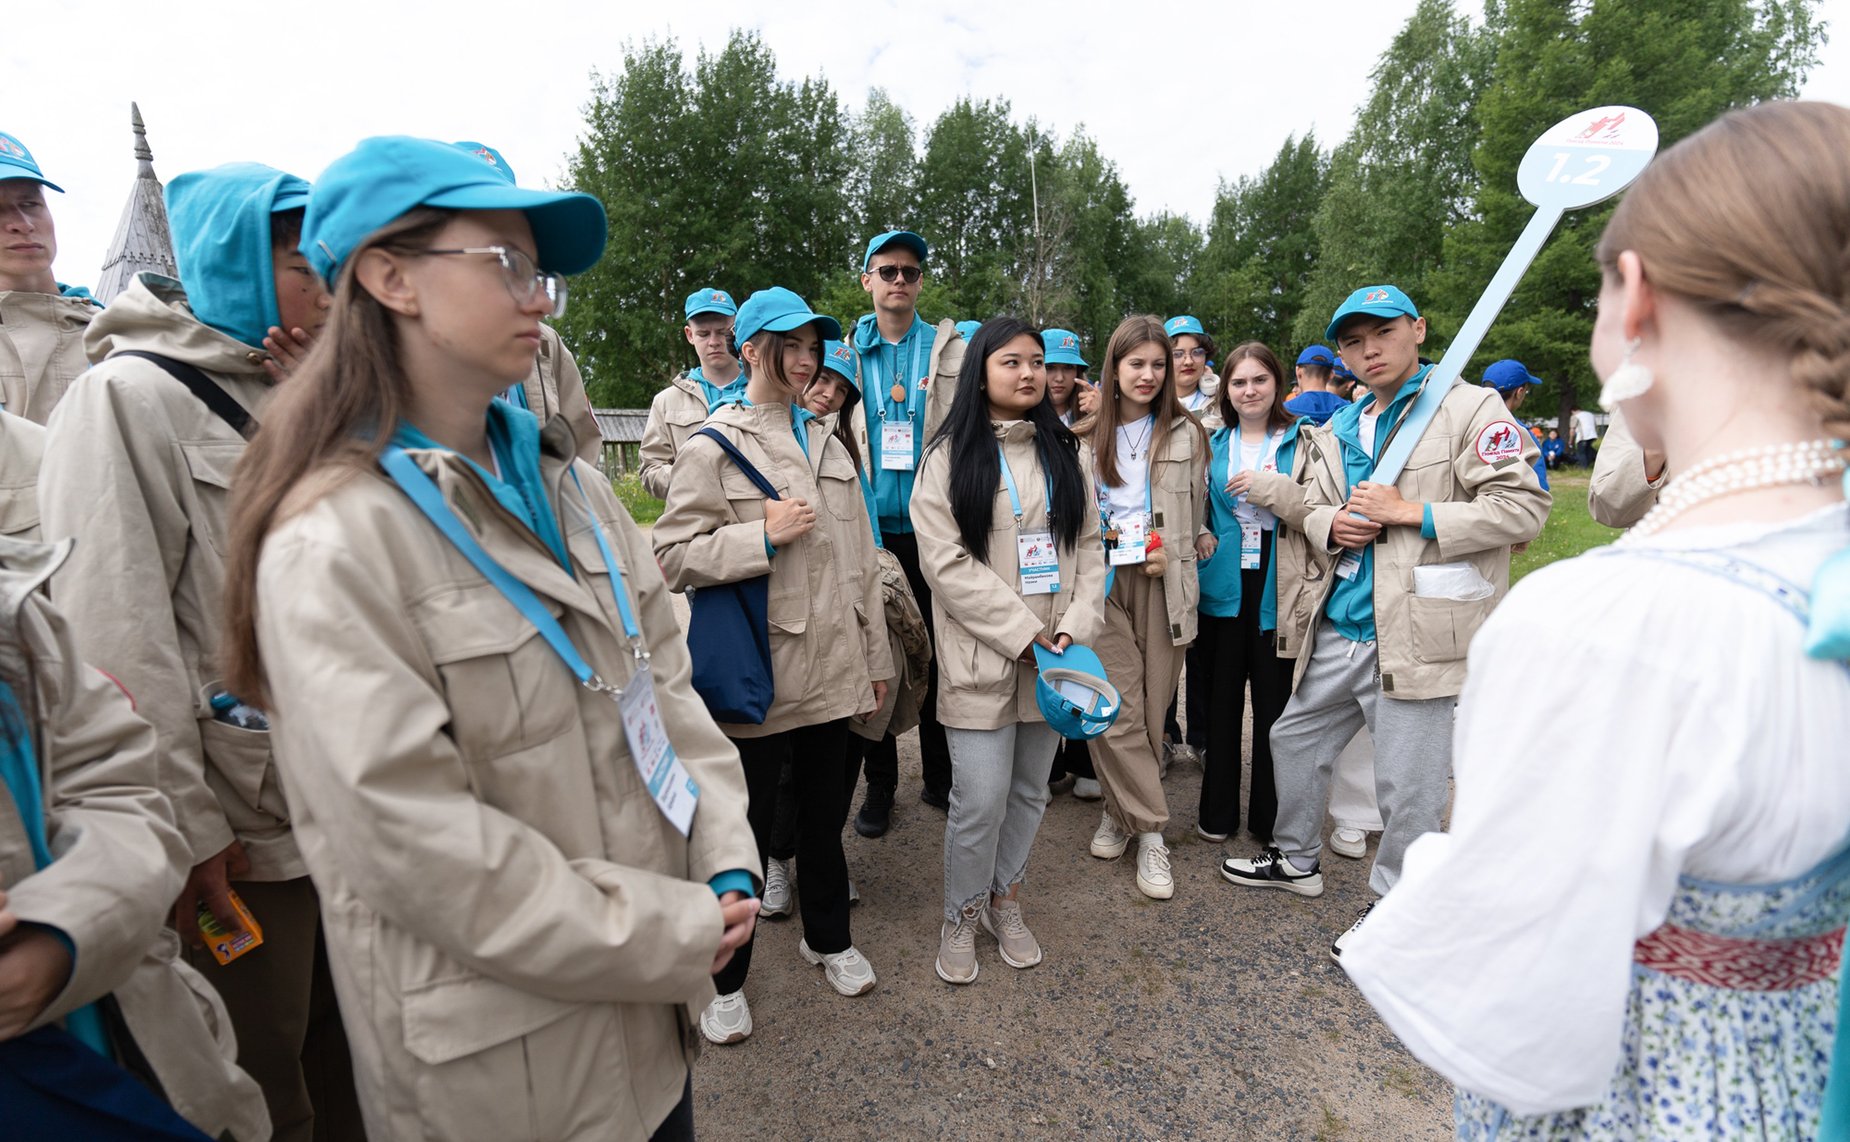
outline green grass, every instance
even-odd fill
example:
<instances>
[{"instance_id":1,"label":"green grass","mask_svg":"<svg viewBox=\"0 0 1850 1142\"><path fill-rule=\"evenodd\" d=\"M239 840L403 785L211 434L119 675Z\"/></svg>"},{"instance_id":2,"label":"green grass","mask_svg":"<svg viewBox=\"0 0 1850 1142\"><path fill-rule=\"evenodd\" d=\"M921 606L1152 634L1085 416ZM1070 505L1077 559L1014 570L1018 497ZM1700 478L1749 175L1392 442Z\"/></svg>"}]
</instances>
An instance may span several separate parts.
<instances>
[{"instance_id":1,"label":"green grass","mask_svg":"<svg viewBox=\"0 0 1850 1142\"><path fill-rule=\"evenodd\" d=\"M1610 543L1620 535L1620 531L1602 526L1591 518L1587 504L1589 475L1586 469L1559 469L1549 475L1554 502L1541 534L1526 550L1513 558L1511 576L1512 584L1528 573L1558 560L1570 558L1593 548Z\"/></svg>"},{"instance_id":2,"label":"green grass","mask_svg":"<svg viewBox=\"0 0 1850 1142\"><path fill-rule=\"evenodd\" d=\"M663 502L650 495L642 486L638 476L631 474L614 478L611 482L612 489L637 524L643 526L652 524L661 516L664 506Z\"/></svg>"}]
</instances>

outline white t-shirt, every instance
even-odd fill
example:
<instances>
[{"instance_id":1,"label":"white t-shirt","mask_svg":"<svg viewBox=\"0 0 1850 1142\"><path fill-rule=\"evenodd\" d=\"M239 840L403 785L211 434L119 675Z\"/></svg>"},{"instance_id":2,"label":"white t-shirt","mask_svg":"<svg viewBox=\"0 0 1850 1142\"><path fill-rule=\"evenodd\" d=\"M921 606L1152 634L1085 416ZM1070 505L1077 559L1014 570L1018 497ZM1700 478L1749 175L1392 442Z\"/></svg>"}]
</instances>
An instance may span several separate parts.
<instances>
[{"instance_id":1,"label":"white t-shirt","mask_svg":"<svg viewBox=\"0 0 1850 1142\"><path fill-rule=\"evenodd\" d=\"M1209 406L1212 401L1212 395L1198 388L1194 392L1182 398L1180 402L1186 411L1193 413L1198 412Z\"/></svg>"},{"instance_id":2,"label":"white t-shirt","mask_svg":"<svg viewBox=\"0 0 1850 1142\"><path fill-rule=\"evenodd\" d=\"M1598 436L1598 430L1594 415L1589 410L1579 410L1572 415L1572 423L1575 442L1596 440Z\"/></svg>"},{"instance_id":3,"label":"white t-shirt","mask_svg":"<svg viewBox=\"0 0 1850 1142\"><path fill-rule=\"evenodd\" d=\"M1381 407L1378 402L1370 408L1374 411L1364 411L1359 417L1359 442L1366 455L1372 460L1375 456L1375 442Z\"/></svg>"},{"instance_id":4,"label":"white t-shirt","mask_svg":"<svg viewBox=\"0 0 1850 1142\"><path fill-rule=\"evenodd\" d=\"M1240 452L1240 471L1260 470L1267 463L1276 472L1276 450L1278 443L1282 442L1283 430L1278 430L1248 441L1244 436L1238 437ZM1255 520L1264 530L1274 530L1278 518L1270 510L1253 505L1243 497L1236 504L1235 513L1238 518Z\"/></svg>"},{"instance_id":5,"label":"white t-shirt","mask_svg":"<svg viewBox=\"0 0 1850 1142\"><path fill-rule=\"evenodd\" d=\"M1118 427L1116 445L1116 465L1123 484L1112 486L1100 485L1100 496L1108 517L1114 519L1146 511L1149 506L1148 480L1150 451L1154 446L1154 414ZM1137 459L1132 459L1132 447L1137 449Z\"/></svg>"},{"instance_id":6,"label":"white t-shirt","mask_svg":"<svg viewBox=\"0 0 1850 1142\"><path fill-rule=\"evenodd\" d=\"M1356 933L1340 961L1384 1020L1415 1055L1458 1085L1527 1116L1589 1105L1604 1096L1620 1057L1636 941L1664 923L1681 874L1728 884L1772 884L1800 875L1840 848L1850 830L1850 669L1805 655L1805 626L1761 591L1649 554L1651 549L1726 551L1809 587L1821 563L1850 543L1850 509L1840 504L1792 522L1693 529L1650 538L1628 552L1573 558L1529 575L1510 593L1472 640L1454 732L1455 806L1449 832L1425 835L1409 846L1400 880Z\"/></svg>"}]
</instances>

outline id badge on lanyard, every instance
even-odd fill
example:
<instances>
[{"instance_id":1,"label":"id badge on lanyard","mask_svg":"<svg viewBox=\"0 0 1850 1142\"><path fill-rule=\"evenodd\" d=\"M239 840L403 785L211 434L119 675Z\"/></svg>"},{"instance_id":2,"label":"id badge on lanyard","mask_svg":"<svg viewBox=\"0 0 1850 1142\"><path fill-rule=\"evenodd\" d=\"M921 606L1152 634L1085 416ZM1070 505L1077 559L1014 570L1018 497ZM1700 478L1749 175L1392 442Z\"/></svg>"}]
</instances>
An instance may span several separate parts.
<instances>
[{"instance_id":1,"label":"id badge on lanyard","mask_svg":"<svg viewBox=\"0 0 1850 1142\"><path fill-rule=\"evenodd\" d=\"M999 441L998 456L1001 477L1008 495L1016 526L1019 590L1023 596L1056 593L1060 590L1058 555L1052 530L1022 531L1023 509L1016 484L1005 453ZM1052 489L1050 479L1046 479L1046 507L1051 522Z\"/></svg>"},{"instance_id":2,"label":"id badge on lanyard","mask_svg":"<svg viewBox=\"0 0 1850 1142\"><path fill-rule=\"evenodd\" d=\"M1362 556L1356 551L1345 551L1336 563L1335 573L1338 578L1345 581L1352 580L1360 571L1362 567Z\"/></svg>"},{"instance_id":3,"label":"id badge on lanyard","mask_svg":"<svg viewBox=\"0 0 1850 1142\"><path fill-rule=\"evenodd\" d=\"M1235 514L1240 530L1240 569L1245 570L1259 570L1263 564L1263 525L1258 511L1242 495L1236 505ZM1258 472L1277 472L1276 455L1283 441L1284 430L1275 430L1262 446ZM1243 467L1243 460L1236 427L1230 451Z\"/></svg>"},{"instance_id":4,"label":"id badge on lanyard","mask_svg":"<svg viewBox=\"0 0 1850 1142\"><path fill-rule=\"evenodd\" d=\"M889 471L913 471L916 466L917 427L917 393L921 392L924 378L913 379L911 375L917 372L923 338L915 336L908 370L895 378L891 390L881 396L903 407L904 421L888 417L886 399L881 400L879 415L879 453L881 470ZM897 348L894 353L895 369L899 368Z\"/></svg>"},{"instance_id":5,"label":"id badge on lanyard","mask_svg":"<svg viewBox=\"0 0 1850 1142\"><path fill-rule=\"evenodd\" d=\"M429 476L397 446L388 446L380 456L380 465L463 556L532 624L585 689L607 696L617 705L633 762L659 809L683 836L688 835L700 791L677 756L664 726L654 691L652 671L628 597L624 576L575 472L571 474L610 582L624 632L631 645L636 667L627 685L618 688L600 678L533 590L494 560L459 520Z\"/></svg>"},{"instance_id":6,"label":"id badge on lanyard","mask_svg":"<svg viewBox=\"0 0 1850 1142\"><path fill-rule=\"evenodd\" d=\"M1137 512L1121 518L1113 518L1106 536L1108 544L1108 565L1121 566L1145 563L1147 558L1148 530L1149 513Z\"/></svg>"},{"instance_id":7,"label":"id badge on lanyard","mask_svg":"<svg viewBox=\"0 0 1850 1142\"><path fill-rule=\"evenodd\" d=\"M1240 569L1245 570L1258 570L1262 567L1263 547L1263 528L1256 518L1241 516L1238 521L1241 535L1240 558Z\"/></svg>"}]
</instances>

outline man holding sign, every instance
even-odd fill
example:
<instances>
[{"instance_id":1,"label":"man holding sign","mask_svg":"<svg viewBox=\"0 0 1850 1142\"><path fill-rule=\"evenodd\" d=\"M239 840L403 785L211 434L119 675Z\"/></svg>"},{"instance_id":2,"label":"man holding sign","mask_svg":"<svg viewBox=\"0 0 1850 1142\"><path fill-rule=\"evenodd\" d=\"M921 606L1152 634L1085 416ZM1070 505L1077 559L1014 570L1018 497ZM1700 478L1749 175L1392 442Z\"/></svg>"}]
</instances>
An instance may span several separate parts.
<instances>
[{"instance_id":1,"label":"man holding sign","mask_svg":"<svg viewBox=\"0 0 1850 1142\"><path fill-rule=\"evenodd\" d=\"M1552 502L1534 474L1538 448L1493 391L1438 376L1418 358L1428 327L1410 297L1392 284L1357 289L1337 310L1326 332L1369 394L1306 435L1307 537L1333 559L1293 583L1279 582L1278 650L1298 652L1294 695L1271 735L1279 804L1273 844L1257 857L1225 860L1221 874L1232 883L1320 896L1323 885L1318 866L1333 763L1365 722L1375 742L1377 794L1385 827L1369 884L1378 895L1393 887L1406 847L1421 834L1440 829L1450 767L1452 707L1462 685L1468 642L1507 589L1511 546L1536 538ZM1376 470L1398 439L1405 466L1377 483ZM1429 379L1444 388L1419 401ZM1331 949L1339 957L1348 932Z\"/></svg>"}]
</instances>

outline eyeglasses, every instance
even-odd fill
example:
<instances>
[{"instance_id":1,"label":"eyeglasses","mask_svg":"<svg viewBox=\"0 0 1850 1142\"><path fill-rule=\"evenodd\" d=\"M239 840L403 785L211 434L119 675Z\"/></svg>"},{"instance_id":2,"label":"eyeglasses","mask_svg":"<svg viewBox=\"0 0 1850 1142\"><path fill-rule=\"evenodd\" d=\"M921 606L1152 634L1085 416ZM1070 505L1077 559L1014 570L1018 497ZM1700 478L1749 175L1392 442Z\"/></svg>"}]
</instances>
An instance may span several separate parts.
<instances>
[{"instance_id":1,"label":"eyeglasses","mask_svg":"<svg viewBox=\"0 0 1850 1142\"><path fill-rule=\"evenodd\" d=\"M449 249L422 248L408 251L415 254L436 256L459 255L494 255L500 263L504 283L513 299L523 307L529 304L542 292L550 303L550 317L561 317L565 311L567 298L567 284L564 276L538 269L534 261L522 251L502 246L487 246Z\"/></svg>"},{"instance_id":2,"label":"eyeglasses","mask_svg":"<svg viewBox=\"0 0 1850 1142\"><path fill-rule=\"evenodd\" d=\"M1173 349L1171 355L1172 360L1179 362L1190 359L1205 361L1207 357L1207 352L1205 348L1198 347L1190 349Z\"/></svg>"},{"instance_id":3,"label":"eyeglasses","mask_svg":"<svg viewBox=\"0 0 1850 1142\"><path fill-rule=\"evenodd\" d=\"M881 265L874 271L884 282L891 283L902 278L906 284L915 284L920 281L923 271L921 267L913 266L889 265Z\"/></svg>"}]
</instances>

